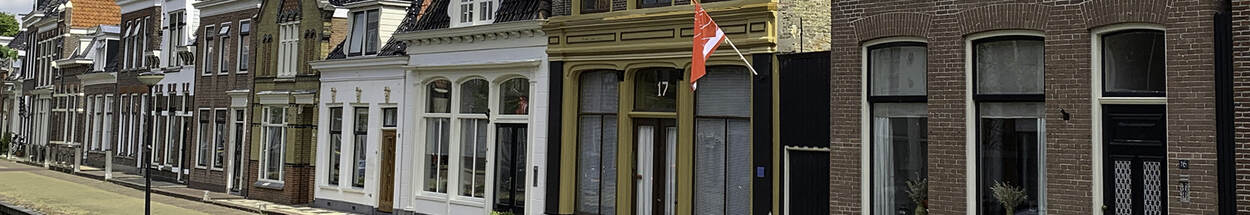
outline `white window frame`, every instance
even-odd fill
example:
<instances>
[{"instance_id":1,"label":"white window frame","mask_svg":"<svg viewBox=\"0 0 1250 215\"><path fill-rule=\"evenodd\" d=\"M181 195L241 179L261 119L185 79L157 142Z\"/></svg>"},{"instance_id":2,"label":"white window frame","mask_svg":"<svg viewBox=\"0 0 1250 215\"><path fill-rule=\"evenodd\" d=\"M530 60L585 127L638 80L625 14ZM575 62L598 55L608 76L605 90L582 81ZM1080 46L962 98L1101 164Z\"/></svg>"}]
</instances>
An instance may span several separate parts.
<instances>
[{"instance_id":1,"label":"white window frame","mask_svg":"<svg viewBox=\"0 0 1250 215\"><path fill-rule=\"evenodd\" d=\"M1102 37L1105 35L1130 30L1153 30L1163 32L1166 36L1167 32L1163 25L1138 23L1128 23L1126 24L1117 24L1093 29L1090 34L1091 40L1090 77L1091 113L1091 143L1093 150L1091 150L1092 166L1092 188L1092 207L1095 215L1104 214L1102 207L1107 194L1103 192L1105 190L1104 179L1109 176L1104 175L1104 168L1103 127L1103 114L1102 105L1111 104L1137 104L1164 105L1166 111L1167 99L1166 95L1162 97L1103 97L1102 44ZM1163 46L1166 60L1168 43L1165 38Z\"/></svg>"},{"instance_id":2,"label":"white window frame","mask_svg":"<svg viewBox=\"0 0 1250 215\"><path fill-rule=\"evenodd\" d=\"M345 43L344 51L347 56L351 57L377 54L380 50L381 44L379 40L381 35L378 33L380 26L376 26L373 30L374 36L373 38L368 37L369 33L369 13L377 14L378 20L372 20L380 25L381 14L379 8L372 8L366 10L354 11L349 14L351 21L348 27L348 37ZM371 47L367 46L372 38L377 46ZM357 19L357 15L363 16L363 20ZM357 48L361 49L358 53L352 51ZM359 32L354 31L357 27L361 28ZM352 41L360 37L360 41ZM373 48L372 52L369 51L369 48Z\"/></svg>"},{"instance_id":3,"label":"white window frame","mask_svg":"<svg viewBox=\"0 0 1250 215\"><path fill-rule=\"evenodd\" d=\"M499 0L452 0L457 2L448 3L456 5L447 7L451 16L450 27L454 28L459 27L463 27L493 23L495 19L495 14L499 8Z\"/></svg>"},{"instance_id":4,"label":"white window frame","mask_svg":"<svg viewBox=\"0 0 1250 215\"><path fill-rule=\"evenodd\" d=\"M222 171L227 165L226 160L217 160L217 147L216 143L221 142L222 144L222 150L228 150L229 144L227 141L232 138L228 137L230 130L230 124L233 120L228 117L231 115L229 108L215 108L211 110L212 116L209 120L212 132L212 136L209 149L209 161L207 164L211 170ZM220 122L216 120L219 112L225 114L226 120ZM219 123L222 124L224 131L218 131L218 127ZM229 151L226 151L227 155L223 155L221 159L228 159L228 155ZM216 163L221 161L221 166L217 168ZM216 135L220 132L221 136Z\"/></svg>"},{"instance_id":5,"label":"white window frame","mask_svg":"<svg viewBox=\"0 0 1250 215\"><path fill-rule=\"evenodd\" d=\"M870 80L868 64L870 56L870 47L877 45L900 42L914 42L930 44L926 39L917 37L895 37L878 39L866 42L860 46L861 64L861 78L859 82L860 86L860 135L861 139L860 152L860 167L861 175L860 180L861 204L866 206L861 208L861 214L872 214L872 207L866 207L872 205L872 181L870 176L872 175L872 140L871 136L872 129L871 104L868 100L869 94L868 84Z\"/></svg>"},{"instance_id":6,"label":"white window frame","mask_svg":"<svg viewBox=\"0 0 1250 215\"><path fill-rule=\"evenodd\" d=\"M216 45L215 39L217 33L214 31L216 30L215 25L210 24L203 27L203 31L204 45L205 47L202 59L200 68L202 68L201 73L202 76L210 76L214 74L216 68L210 68L210 65L216 61L212 58L217 54L213 52L215 51Z\"/></svg>"},{"instance_id":7,"label":"white window frame","mask_svg":"<svg viewBox=\"0 0 1250 215\"><path fill-rule=\"evenodd\" d=\"M342 103L326 103L323 105L325 108L325 114L327 118L325 119L326 125L324 125L326 129L325 138L327 145L324 146L327 157L326 162L323 166L325 166L324 173L317 173L325 175L325 180L318 183L330 187L343 187L344 180L342 180L343 172L342 163L343 165L342 146L344 142L343 130L346 126L347 120L343 119L339 121L340 125L339 135L340 135L338 142L334 142L331 135L334 120L331 109L338 108L340 109L339 117L343 117L345 112L342 111L348 107ZM333 160L328 159L328 155L333 152L333 147L336 143L339 147L340 151L338 157L339 163L337 171L338 173L337 184L330 184L330 168L332 168Z\"/></svg>"},{"instance_id":8,"label":"white window frame","mask_svg":"<svg viewBox=\"0 0 1250 215\"><path fill-rule=\"evenodd\" d=\"M276 76L279 78L294 78L298 73L300 62L299 58L300 54L299 40L301 35L299 26L300 22L293 22L281 23L279 27L280 28L279 39L279 62Z\"/></svg>"},{"instance_id":9,"label":"white window frame","mask_svg":"<svg viewBox=\"0 0 1250 215\"><path fill-rule=\"evenodd\" d=\"M252 56L249 50L251 46L250 41L251 40L250 29L252 23L250 19L244 19L239 21L239 27L238 32L240 32L237 40L236 53L236 63L237 67L236 74L246 74L249 70L249 65L252 60L248 58ZM249 38L248 42L244 42L243 37Z\"/></svg>"},{"instance_id":10,"label":"white window frame","mask_svg":"<svg viewBox=\"0 0 1250 215\"><path fill-rule=\"evenodd\" d=\"M227 62L227 40L229 39L229 35L231 31L231 22L224 22L218 25L218 31L224 31L224 33L218 33L216 40L217 40L217 44L208 44L211 45L216 45L217 49L217 56L216 69L218 75L228 75L230 66L226 66Z\"/></svg>"},{"instance_id":11,"label":"white window frame","mask_svg":"<svg viewBox=\"0 0 1250 215\"><path fill-rule=\"evenodd\" d=\"M279 127L283 132L278 137L281 145L279 155L281 156L276 160L284 163L285 155L285 146L286 140L285 133L287 121L286 117L289 107L283 106L267 106L263 108L262 131L261 147L260 164L258 174L259 181L266 181L281 182L284 178L284 167L282 163L278 165L278 179L271 179L264 177L269 173L268 166L269 163L274 161L274 158L269 157L269 139L272 134L269 133L268 128L273 127ZM276 108L281 109L284 116L282 117L283 122L277 123L269 122L270 116L270 110Z\"/></svg>"},{"instance_id":12,"label":"white window frame","mask_svg":"<svg viewBox=\"0 0 1250 215\"><path fill-rule=\"evenodd\" d=\"M168 57L167 64L168 67L181 67L181 60L174 51L177 47L182 46L185 35L186 15L185 11L180 10L178 11L168 13L169 21L167 22L169 35L167 38L168 46L167 52Z\"/></svg>"},{"instance_id":13,"label":"white window frame","mask_svg":"<svg viewBox=\"0 0 1250 215\"><path fill-rule=\"evenodd\" d=\"M196 155L194 166L199 169L207 169L207 167L211 165L211 159L206 159L203 155L208 154L202 151L206 149L205 145L211 143L211 139L208 143L204 142L204 135L211 135L211 116L213 112L211 108L198 108L196 114L200 120L196 122L197 126L205 126L202 122L206 120L210 121L208 124L208 132L204 132L206 128L202 128L197 129L197 133L196 142L197 142Z\"/></svg>"},{"instance_id":14,"label":"white window frame","mask_svg":"<svg viewBox=\"0 0 1250 215\"><path fill-rule=\"evenodd\" d=\"M965 126L965 135L966 139L965 150L966 154L965 165L970 168L965 168L966 212L968 214L977 214L980 197L977 192L979 183L978 166L979 153L977 149L980 124L977 120L981 118L977 113L978 101L973 100L975 83L973 78L976 74L973 70L975 63L973 55L973 51L976 40L998 37L1025 36L1045 38L1045 32L1022 30L1003 30L975 34L965 37L964 44L964 56L965 88ZM1046 156L1046 127L1041 125L1040 140L1038 150L1039 177L1038 200L1040 214L1046 214L1047 197ZM1038 119L1045 125L1045 116ZM1047 42L1043 38L1043 43Z\"/></svg>"}]
</instances>

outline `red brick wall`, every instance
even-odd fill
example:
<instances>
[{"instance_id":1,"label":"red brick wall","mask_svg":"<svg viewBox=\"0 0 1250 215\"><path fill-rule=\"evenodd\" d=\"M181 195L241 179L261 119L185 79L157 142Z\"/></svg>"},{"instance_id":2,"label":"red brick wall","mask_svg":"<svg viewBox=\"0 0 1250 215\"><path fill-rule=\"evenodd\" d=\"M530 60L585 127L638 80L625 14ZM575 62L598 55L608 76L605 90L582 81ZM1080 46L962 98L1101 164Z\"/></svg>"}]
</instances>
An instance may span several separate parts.
<instances>
[{"instance_id":1,"label":"red brick wall","mask_svg":"<svg viewBox=\"0 0 1250 215\"><path fill-rule=\"evenodd\" d=\"M199 141L198 137L206 134L198 134L200 117L210 117L199 115L200 108L229 108L232 101L226 92L232 90L243 90L250 89L252 79L250 65L248 70L240 74L238 62L238 48L241 29L240 20L251 19L256 13L258 9L248 9L207 17L200 18L201 25L213 24L216 30L210 34L215 38L214 42L221 39L218 35L221 23L229 23L231 29L226 42L226 62L224 66L230 71L223 75L218 71L212 71L213 75L204 76L203 65L198 63L195 72L196 81L195 92L194 110L197 117L192 125L196 138L192 138L188 147L192 148L189 160L194 164L199 155L198 151ZM227 182L225 170L214 170L195 168L191 171L190 187L220 191L225 191ZM189 32L200 32L201 35L195 36L199 40L198 44L207 44L202 31L189 30ZM196 48L198 61L202 61L205 48ZM233 118L227 118L227 123L233 123ZM257 37L253 33L250 38L255 41ZM256 20L252 20L252 26L256 24ZM227 113L232 113L232 110L227 109Z\"/></svg>"},{"instance_id":2,"label":"red brick wall","mask_svg":"<svg viewBox=\"0 0 1250 215\"><path fill-rule=\"evenodd\" d=\"M1236 174L1236 191L1237 213L1243 214L1250 213L1250 155L1250 117L1250 85L1245 83L1250 83L1250 0L1232 0L1233 43L1234 95L1235 122Z\"/></svg>"},{"instance_id":3,"label":"red brick wall","mask_svg":"<svg viewBox=\"0 0 1250 215\"><path fill-rule=\"evenodd\" d=\"M1175 2L1158 0L1142 1L1112 0L1090 1L1021 1L1017 2L948 0L944 1L835 1L833 8L831 118L834 123L831 127L831 213L858 213L861 209L861 140L860 114L861 106L861 44L874 39L897 37L919 37L928 40L928 69L929 207L932 214L964 214L967 210L966 186L966 151L964 39L971 34L997 30L1032 30L1044 33L1046 39L1045 78L1047 210L1055 214L1091 214L1093 207L1093 178L1093 160L1091 140L1090 61L1091 29L1119 23L1151 23L1164 26L1169 56L1167 62L1168 108L1169 208L1171 213L1214 213L1216 202L1213 63L1212 34L1212 16L1218 8L1218 2L1196 0ZM1180 175L1189 175L1193 202L1183 203L1177 198ZM1176 169L1178 159L1191 159L1191 169ZM1060 108L1073 115L1070 120L1062 120Z\"/></svg>"}]
</instances>

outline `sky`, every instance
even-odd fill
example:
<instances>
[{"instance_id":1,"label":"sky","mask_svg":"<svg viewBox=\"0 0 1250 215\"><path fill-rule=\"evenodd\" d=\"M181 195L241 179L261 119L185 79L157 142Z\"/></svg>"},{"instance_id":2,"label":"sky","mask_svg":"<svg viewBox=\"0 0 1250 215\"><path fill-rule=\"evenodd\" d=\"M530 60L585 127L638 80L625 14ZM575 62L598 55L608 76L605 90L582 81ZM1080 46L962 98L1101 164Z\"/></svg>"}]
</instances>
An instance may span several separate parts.
<instances>
[{"instance_id":1,"label":"sky","mask_svg":"<svg viewBox=\"0 0 1250 215\"><path fill-rule=\"evenodd\" d=\"M12 14L20 16L20 14L29 13L31 10L33 0L0 0L0 12ZM20 23L20 18L18 18L18 19Z\"/></svg>"}]
</instances>

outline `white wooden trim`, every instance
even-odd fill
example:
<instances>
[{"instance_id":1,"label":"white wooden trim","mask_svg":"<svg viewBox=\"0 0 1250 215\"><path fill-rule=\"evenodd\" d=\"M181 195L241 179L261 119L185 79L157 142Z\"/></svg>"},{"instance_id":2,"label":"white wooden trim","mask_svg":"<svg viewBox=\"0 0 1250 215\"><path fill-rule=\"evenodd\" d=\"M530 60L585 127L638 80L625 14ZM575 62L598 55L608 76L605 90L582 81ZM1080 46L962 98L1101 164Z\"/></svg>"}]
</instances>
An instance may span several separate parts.
<instances>
[{"instance_id":1,"label":"white wooden trim","mask_svg":"<svg viewBox=\"0 0 1250 215\"><path fill-rule=\"evenodd\" d=\"M1103 170L1102 121L1102 105L1119 103L1132 104L1136 99L1128 98L1114 98L1106 100L1102 96L1102 53L1100 48L1102 44L1102 36L1106 34L1125 30L1142 29L1165 31L1162 25L1141 23L1125 23L1106 26L1091 30L1090 64L1091 100L1091 142L1092 147L1091 154L1091 164L1092 175L1091 179L1092 209L1094 215L1101 215L1105 213L1102 209L1105 196L1103 192ZM1154 99L1138 100L1135 102L1157 102L1155 98ZM1166 103L1166 97L1164 97L1162 102ZM1102 103L1107 101L1111 103Z\"/></svg>"},{"instance_id":2,"label":"white wooden trim","mask_svg":"<svg viewBox=\"0 0 1250 215\"><path fill-rule=\"evenodd\" d=\"M871 192L871 148L872 144L871 139L871 108L868 99L868 84L869 80L868 73L868 56L869 47L876 45L897 42L915 42L928 43L926 39L917 37L892 37L873 40L865 42L861 45L861 74L860 87L861 103L860 112L861 142L860 149L861 153L860 158L860 170L861 213L865 215L870 215L872 211L871 206L872 193Z\"/></svg>"}]
</instances>

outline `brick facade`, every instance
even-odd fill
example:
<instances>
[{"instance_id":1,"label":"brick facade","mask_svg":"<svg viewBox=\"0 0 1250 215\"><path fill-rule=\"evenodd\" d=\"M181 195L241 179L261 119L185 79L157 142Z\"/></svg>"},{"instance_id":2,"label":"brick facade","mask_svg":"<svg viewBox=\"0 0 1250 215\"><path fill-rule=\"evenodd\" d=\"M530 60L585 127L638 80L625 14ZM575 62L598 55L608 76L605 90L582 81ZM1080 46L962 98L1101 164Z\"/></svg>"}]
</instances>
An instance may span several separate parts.
<instances>
[{"instance_id":1,"label":"brick facade","mask_svg":"<svg viewBox=\"0 0 1250 215\"><path fill-rule=\"evenodd\" d=\"M924 38L928 45L928 126L929 212L935 214L960 214L968 211L966 184L967 142L965 104L965 35L1000 30L1025 30L1041 32L1045 37L1046 186L1047 211L1054 214L1093 214L1095 181L1091 140L1091 45L1092 29L1123 23L1148 23L1163 26L1168 56L1166 74L1167 96L1168 208L1171 213L1190 214L1215 213L1216 198L1214 98L1213 49L1213 15L1219 7L1216 1L1055 1L1024 3L999 3L979 1L838 1L833 4L831 106L831 150L831 213L858 213L861 209L861 163L867 161L859 156L862 148L861 108L862 44L875 39L902 37ZM1180 202L1177 186L1182 175L1190 178L1191 202ZM1190 169L1179 169L1175 164L1182 159L1190 160ZM1071 120L1063 120L1061 110L1071 114Z\"/></svg>"},{"instance_id":2,"label":"brick facade","mask_svg":"<svg viewBox=\"0 0 1250 215\"><path fill-rule=\"evenodd\" d=\"M223 23L229 23L230 29L225 42L226 57L224 66L228 71L224 74L219 71L212 71L212 75L204 75L204 66L197 66L196 70L194 110L198 117L211 117L200 114L200 110L209 110L226 109L228 113L232 114L231 105L231 99L226 91L239 90L251 90L252 78L250 71L254 71L254 64L245 65L240 70L238 51L241 31L241 21L256 22L252 19L259 9L247 9L206 17L201 17L200 22L205 25L211 24L216 25ZM191 173L189 187L225 192L227 180L226 168L216 170L194 168ZM221 39L218 26L214 32L207 32L199 31L200 35L196 36L199 46L211 45L206 41L206 33L210 34L216 41ZM196 118L196 123L193 123L193 129L196 133L195 137L213 134L200 134L199 122L202 118ZM196 162L200 159L197 147L192 147L191 160ZM197 59L202 60L206 49L197 47L196 52ZM196 146L200 143L200 139L193 139L188 146ZM234 120L228 116L225 123L232 124ZM249 39L256 42L256 36L249 34ZM209 119L211 125L216 119ZM226 138L234 138L228 134ZM230 130L224 133L230 134ZM232 141L226 141L227 145ZM255 26L254 22L250 25Z\"/></svg>"},{"instance_id":3,"label":"brick facade","mask_svg":"<svg viewBox=\"0 0 1250 215\"><path fill-rule=\"evenodd\" d=\"M1244 83L1250 83L1250 0L1231 0L1232 13L1233 59L1234 106L1235 126L1234 139L1235 143L1236 201L1237 205L1236 212L1240 214L1250 213L1250 155L1250 139L1250 86Z\"/></svg>"}]
</instances>

